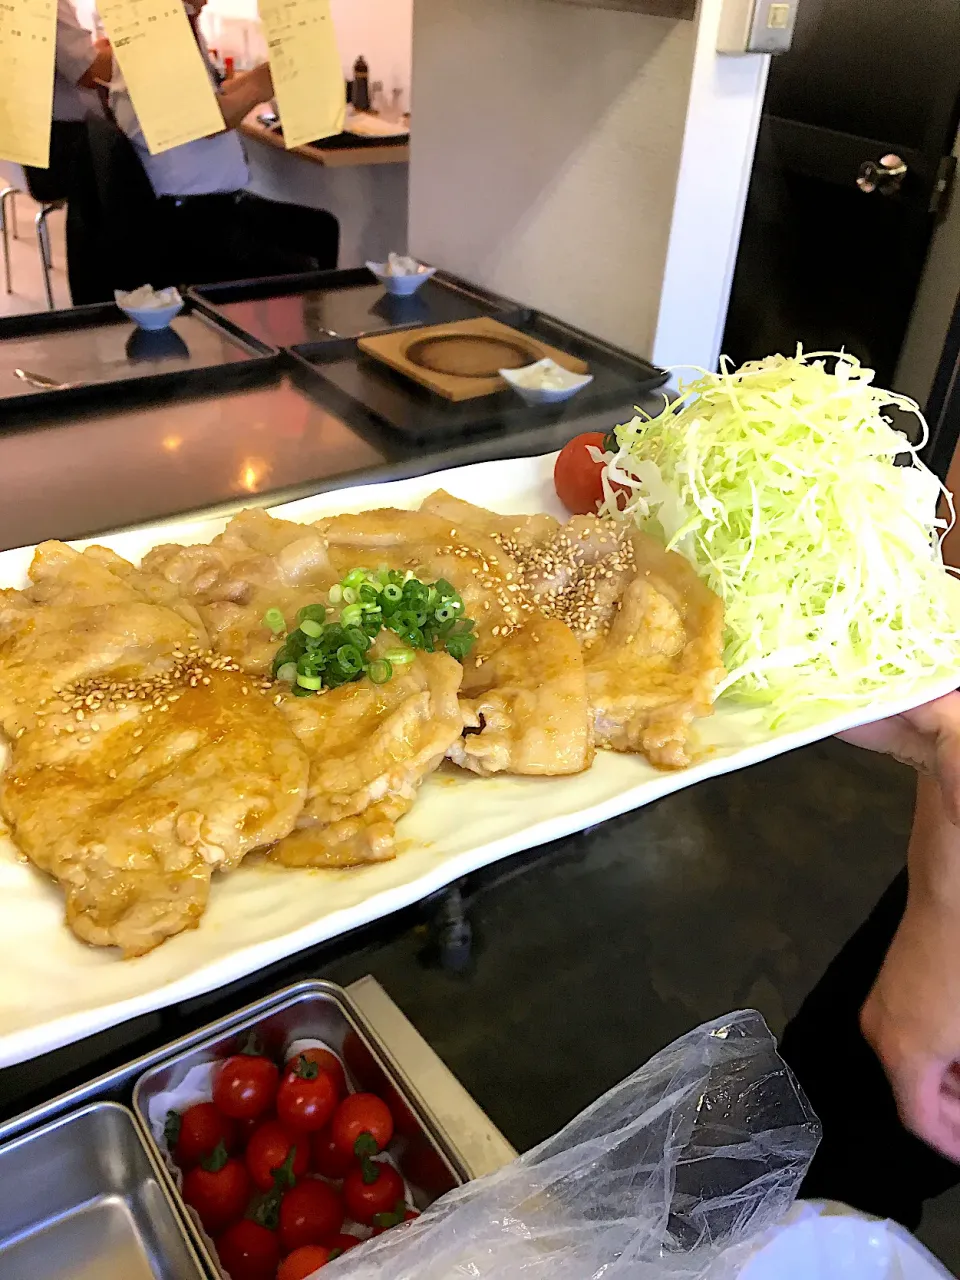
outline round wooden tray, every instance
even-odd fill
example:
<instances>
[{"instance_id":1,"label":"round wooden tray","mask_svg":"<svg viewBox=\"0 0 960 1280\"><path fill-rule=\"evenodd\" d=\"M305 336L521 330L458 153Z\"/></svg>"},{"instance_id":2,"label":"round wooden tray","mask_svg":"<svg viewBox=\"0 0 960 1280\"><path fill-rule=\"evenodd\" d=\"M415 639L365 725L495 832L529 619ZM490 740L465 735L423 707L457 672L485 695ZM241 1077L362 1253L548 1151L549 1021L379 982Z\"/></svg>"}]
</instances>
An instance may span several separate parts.
<instances>
[{"instance_id":1,"label":"round wooden tray","mask_svg":"<svg viewBox=\"0 0 960 1280\"><path fill-rule=\"evenodd\" d=\"M412 343L405 351L406 359L418 367L447 376L483 379L495 378L500 368L516 369L535 362L541 357L535 347L504 337L465 333L461 334L450 333L422 338Z\"/></svg>"}]
</instances>

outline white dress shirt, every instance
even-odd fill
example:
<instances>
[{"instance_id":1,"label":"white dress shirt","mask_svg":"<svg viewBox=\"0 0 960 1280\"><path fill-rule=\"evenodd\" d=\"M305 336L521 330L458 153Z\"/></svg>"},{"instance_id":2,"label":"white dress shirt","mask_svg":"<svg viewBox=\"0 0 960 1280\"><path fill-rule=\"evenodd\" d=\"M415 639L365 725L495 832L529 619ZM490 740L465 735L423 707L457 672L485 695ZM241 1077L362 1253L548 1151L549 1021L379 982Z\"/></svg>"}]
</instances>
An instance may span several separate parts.
<instances>
[{"instance_id":1,"label":"white dress shirt","mask_svg":"<svg viewBox=\"0 0 960 1280\"><path fill-rule=\"evenodd\" d=\"M91 114L102 115L99 98L95 90L79 87L77 83L89 69L96 57L93 34L79 22L72 0L58 0L57 10L55 68L53 106L53 119L59 121L81 121Z\"/></svg>"},{"instance_id":2,"label":"white dress shirt","mask_svg":"<svg viewBox=\"0 0 960 1280\"><path fill-rule=\"evenodd\" d=\"M237 130L231 130L182 144L156 155L150 154L118 63L115 56L108 98L116 123L134 144L157 196L187 196L235 192L248 186L250 175L245 153ZM212 83L218 86L209 52L202 36L198 32L198 40ZM171 83L168 90L174 94L177 88Z\"/></svg>"}]
</instances>

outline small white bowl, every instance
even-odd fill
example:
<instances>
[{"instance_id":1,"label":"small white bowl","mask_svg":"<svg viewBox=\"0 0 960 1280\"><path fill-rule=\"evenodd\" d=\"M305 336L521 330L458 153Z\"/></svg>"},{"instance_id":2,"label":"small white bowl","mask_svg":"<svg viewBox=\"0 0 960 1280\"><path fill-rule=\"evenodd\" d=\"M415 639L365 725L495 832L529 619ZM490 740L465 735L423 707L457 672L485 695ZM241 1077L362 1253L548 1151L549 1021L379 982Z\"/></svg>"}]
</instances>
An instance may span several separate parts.
<instances>
[{"instance_id":1,"label":"small white bowl","mask_svg":"<svg viewBox=\"0 0 960 1280\"><path fill-rule=\"evenodd\" d=\"M116 306L142 329L148 331L157 331L167 328L183 307L183 301L177 290L169 290L172 300L165 306L128 307L122 299L127 296L119 291L115 292Z\"/></svg>"},{"instance_id":2,"label":"small white bowl","mask_svg":"<svg viewBox=\"0 0 960 1280\"><path fill-rule=\"evenodd\" d=\"M366 266L377 278L388 293L394 296L406 297L411 296L421 287L423 283L435 274L436 268L420 265L416 273L401 275L392 274L387 271L387 264L367 261Z\"/></svg>"},{"instance_id":3,"label":"small white bowl","mask_svg":"<svg viewBox=\"0 0 960 1280\"><path fill-rule=\"evenodd\" d=\"M591 374L580 375L570 372L549 357L518 369L499 369L499 373L516 393L529 405L542 405L558 403L570 399L594 380ZM538 370L548 373L554 381L560 382L560 386L547 386L525 385L526 380L536 377Z\"/></svg>"}]
</instances>

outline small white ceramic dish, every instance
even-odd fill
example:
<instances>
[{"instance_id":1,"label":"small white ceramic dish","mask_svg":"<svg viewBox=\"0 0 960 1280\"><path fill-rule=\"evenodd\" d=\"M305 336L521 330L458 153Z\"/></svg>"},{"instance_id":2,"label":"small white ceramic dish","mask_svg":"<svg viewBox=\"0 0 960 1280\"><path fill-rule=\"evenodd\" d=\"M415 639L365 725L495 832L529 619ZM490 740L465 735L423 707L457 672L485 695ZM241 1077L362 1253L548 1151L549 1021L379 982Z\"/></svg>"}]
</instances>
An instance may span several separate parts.
<instances>
[{"instance_id":1,"label":"small white ceramic dish","mask_svg":"<svg viewBox=\"0 0 960 1280\"><path fill-rule=\"evenodd\" d=\"M425 266L419 263L417 272L398 274L388 271L388 264L367 261L366 266L377 278L390 295L404 297L411 296L429 279L435 274L436 268Z\"/></svg>"},{"instance_id":2,"label":"small white ceramic dish","mask_svg":"<svg viewBox=\"0 0 960 1280\"><path fill-rule=\"evenodd\" d=\"M167 328L183 307L183 300L176 287L155 291L148 286L144 286L128 293L117 290L114 295L117 307L142 329L149 331L157 331Z\"/></svg>"},{"instance_id":3,"label":"small white ceramic dish","mask_svg":"<svg viewBox=\"0 0 960 1280\"><path fill-rule=\"evenodd\" d=\"M528 404L535 405L559 403L571 398L594 380L591 374L580 375L570 372L550 358L546 358L518 369L502 369L498 371L511 387Z\"/></svg>"}]
</instances>

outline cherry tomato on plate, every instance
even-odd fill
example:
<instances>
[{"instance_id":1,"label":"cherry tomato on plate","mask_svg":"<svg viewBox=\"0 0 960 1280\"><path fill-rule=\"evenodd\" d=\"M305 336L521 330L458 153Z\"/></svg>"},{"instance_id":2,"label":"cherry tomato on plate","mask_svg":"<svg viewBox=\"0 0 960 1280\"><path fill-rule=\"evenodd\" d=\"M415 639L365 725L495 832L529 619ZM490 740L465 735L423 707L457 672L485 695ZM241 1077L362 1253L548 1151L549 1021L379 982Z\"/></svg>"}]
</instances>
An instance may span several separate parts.
<instances>
[{"instance_id":1,"label":"cherry tomato on plate","mask_svg":"<svg viewBox=\"0 0 960 1280\"><path fill-rule=\"evenodd\" d=\"M394 1132L394 1122L389 1106L373 1093L356 1093L345 1098L336 1109L331 1124L333 1140L341 1150L359 1156L371 1156L382 1150L389 1144Z\"/></svg>"},{"instance_id":2,"label":"cherry tomato on plate","mask_svg":"<svg viewBox=\"0 0 960 1280\"><path fill-rule=\"evenodd\" d=\"M617 446L603 432L588 432L573 438L561 451L555 463L554 482L557 494L564 506L573 514L596 514L598 505L603 499L601 476L604 464L594 460L589 451L589 446L594 446L602 452L615 451Z\"/></svg>"},{"instance_id":3,"label":"cherry tomato on plate","mask_svg":"<svg viewBox=\"0 0 960 1280\"><path fill-rule=\"evenodd\" d=\"M341 1230L345 1212L342 1198L334 1189L321 1180L308 1178L301 1181L282 1197L279 1213L279 1230L281 1245L286 1253L306 1245L325 1244Z\"/></svg>"},{"instance_id":4,"label":"cherry tomato on plate","mask_svg":"<svg viewBox=\"0 0 960 1280\"><path fill-rule=\"evenodd\" d=\"M365 1225L371 1225L378 1214L402 1212L405 1206L405 1186L400 1174L390 1164L365 1159L362 1164L351 1169L344 1180L343 1191L344 1202L348 1216Z\"/></svg>"},{"instance_id":5,"label":"cherry tomato on plate","mask_svg":"<svg viewBox=\"0 0 960 1280\"><path fill-rule=\"evenodd\" d=\"M276 1276L276 1280L305 1280L317 1270L339 1255L335 1247L309 1245L300 1248L289 1254L281 1264Z\"/></svg>"},{"instance_id":6,"label":"cherry tomato on plate","mask_svg":"<svg viewBox=\"0 0 960 1280\"><path fill-rule=\"evenodd\" d=\"M224 1144L229 1153L237 1149L237 1127L236 1122L220 1113L212 1102L203 1102L189 1106L181 1114L171 1110L168 1114L164 1132L168 1147L175 1161L181 1169L186 1170L199 1162L202 1157L211 1155L220 1143Z\"/></svg>"},{"instance_id":7,"label":"cherry tomato on plate","mask_svg":"<svg viewBox=\"0 0 960 1280\"><path fill-rule=\"evenodd\" d=\"M213 1086L213 1102L222 1114L238 1120L245 1120L261 1116L273 1102L277 1092L279 1076L278 1068L271 1060L263 1055L244 1051L225 1060L218 1072Z\"/></svg>"},{"instance_id":8,"label":"cherry tomato on plate","mask_svg":"<svg viewBox=\"0 0 960 1280\"><path fill-rule=\"evenodd\" d=\"M312 1136L311 1146L312 1154L312 1168L321 1175L332 1180L342 1179L355 1162L355 1158L351 1153L341 1150L333 1138L331 1126L329 1125Z\"/></svg>"},{"instance_id":9,"label":"cherry tomato on plate","mask_svg":"<svg viewBox=\"0 0 960 1280\"><path fill-rule=\"evenodd\" d=\"M307 1136L293 1134L278 1121L269 1119L256 1129L249 1140L245 1156L246 1166L255 1185L261 1190L270 1191L276 1184L276 1175L289 1185L306 1173L309 1162L310 1145Z\"/></svg>"},{"instance_id":10,"label":"cherry tomato on plate","mask_svg":"<svg viewBox=\"0 0 960 1280\"><path fill-rule=\"evenodd\" d=\"M215 1151L186 1173L183 1180L182 1194L185 1201L195 1209L207 1231L214 1235L243 1216L246 1209L252 1188L247 1169L239 1159L229 1157L222 1143Z\"/></svg>"},{"instance_id":11,"label":"cherry tomato on plate","mask_svg":"<svg viewBox=\"0 0 960 1280\"><path fill-rule=\"evenodd\" d=\"M337 1107L339 1096L336 1081L330 1072L324 1070L301 1054L292 1070L285 1072L276 1096L277 1119L295 1132L306 1133L319 1131L329 1123Z\"/></svg>"},{"instance_id":12,"label":"cherry tomato on plate","mask_svg":"<svg viewBox=\"0 0 960 1280\"><path fill-rule=\"evenodd\" d=\"M216 1241L216 1248L221 1265L233 1280L274 1280L280 1260L280 1246L276 1233L251 1220L243 1219L230 1226Z\"/></svg>"},{"instance_id":13,"label":"cherry tomato on plate","mask_svg":"<svg viewBox=\"0 0 960 1280\"><path fill-rule=\"evenodd\" d=\"M346 1094L347 1090L345 1073L343 1065L339 1058L331 1051L321 1047L305 1049L286 1063L284 1070L285 1074L294 1069L300 1059L306 1059L307 1062L316 1064L319 1070L331 1076L336 1087L338 1100Z\"/></svg>"}]
</instances>

